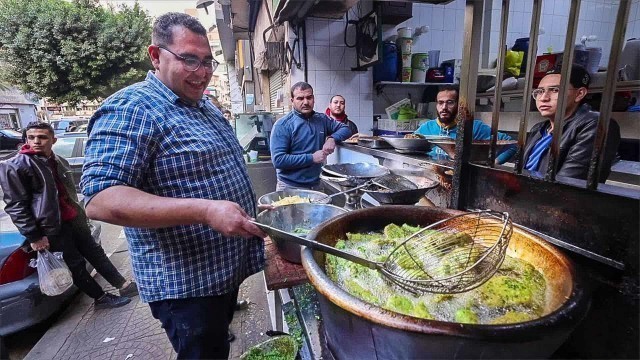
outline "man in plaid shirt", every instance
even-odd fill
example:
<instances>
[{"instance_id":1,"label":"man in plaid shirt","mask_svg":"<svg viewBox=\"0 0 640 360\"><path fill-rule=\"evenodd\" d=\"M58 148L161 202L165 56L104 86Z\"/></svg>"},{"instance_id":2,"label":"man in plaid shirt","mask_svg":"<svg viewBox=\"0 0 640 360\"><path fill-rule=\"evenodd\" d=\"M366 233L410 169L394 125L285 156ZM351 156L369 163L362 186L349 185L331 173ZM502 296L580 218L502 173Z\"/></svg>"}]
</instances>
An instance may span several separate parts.
<instances>
[{"instance_id":1,"label":"man in plaid shirt","mask_svg":"<svg viewBox=\"0 0 640 360\"><path fill-rule=\"evenodd\" d=\"M212 55L205 29L196 19L185 14L167 13L154 22L152 43L147 49L155 71L149 73L144 81L122 89L108 98L91 119L81 186L87 202L87 214L92 218L124 226L141 299L149 304L154 317L160 320L180 359L213 358L227 358L229 353L228 330L236 303L239 286L246 277L261 270L264 263L263 232L248 221L255 215L255 198L243 159L243 151L229 123L220 112L203 94L217 65Z\"/></svg>"}]
</instances>

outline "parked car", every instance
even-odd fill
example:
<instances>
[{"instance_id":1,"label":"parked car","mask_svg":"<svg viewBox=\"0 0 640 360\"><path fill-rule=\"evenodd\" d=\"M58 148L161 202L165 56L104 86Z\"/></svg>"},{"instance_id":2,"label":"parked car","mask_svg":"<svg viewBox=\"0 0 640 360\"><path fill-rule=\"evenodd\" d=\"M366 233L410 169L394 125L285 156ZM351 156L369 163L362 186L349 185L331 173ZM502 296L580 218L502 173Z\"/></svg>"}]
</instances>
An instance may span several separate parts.
<instances>
[{"instance_id":1,"label":"parked car","mask_svg":"<svg viewBox=\"0 0 640 360\"><path fill-rule=\"evenodd\" d=\"M57 142L54 144L52 149L54 153L66 159L69 163L76 188L78 192L80 191L79 186L84 159L84 154L86 142L88 137L86 133L77 133L72 132L66 133L57 136L58 138Z\"/></svg>"},{"instance_id":2,"label":"parked car","mask_svg":"<svg viewBox=\"0 0 640 360\"><path fill-rule=\"evenodd\" d=\"M36 269L30 267L29 263L31 259L36 257L36 252L25 252L21 247L25 240L13 224L9 216L4 211L5 203L0 200L0 337L8 335L24 329L43 321L57 311L67 299L71 297L78 290L75 286L58 296L46 296L40 292L38 276ZM101 227L99 223L90 221L90 226L94 240L100 244ZM0 199L3 195L0 190Z\"/></svg>"},{"instance_id":3,"label":"parked car","mask_svg":"<svg viewBox=\"0 0 640 360\"><path fill-rule=\"evenodd\" d=\"M66 132L71 132L77 130L78 127L85 124L88 124L89 119L67 118L63 118L59 120L52 120L49 122L53 128L56 135L62 134Z\"/></svg>"},{"instance_id":4,"label":"parked car","mask_svg":"<svg viewBox=\"0 0 640 360\"><path fill-rule=\"evenodd\" d=\"M24 143L22 139L22 133L14 130L8 129L0 129L0 150L19 150Z\"/></svg>"}]
</instances>

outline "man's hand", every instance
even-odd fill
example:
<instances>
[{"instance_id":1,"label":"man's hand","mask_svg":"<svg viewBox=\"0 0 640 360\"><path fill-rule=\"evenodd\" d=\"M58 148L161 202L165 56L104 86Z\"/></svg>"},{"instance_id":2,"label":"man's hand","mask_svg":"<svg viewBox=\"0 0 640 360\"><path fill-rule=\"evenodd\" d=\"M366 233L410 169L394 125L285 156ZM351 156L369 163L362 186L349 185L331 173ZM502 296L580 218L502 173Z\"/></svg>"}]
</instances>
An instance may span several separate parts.
<instances>
[{"instance_id":1,"label":"man's hand","mask_svg":"<svg viewBox=\"0 0 640 360\"><path fill-rule=\"evenodd\" d=\"M333 153L335 149L336 146L335 139L328 137L325 142L322 150L325 155L328 155Z\"/></svg>"},{"instance_id":2,"label":"man's hand","mask_svg":"<svg viewBox=\"0 0 640 360\"><path fill-rule=\"evenodd\" d=\"M313 162L316 163L322 163L326 160L327 156L327 155L324 150L319 150L313 153Z\"/></svg>"},{"instance_id":3,"label":"man's hand","mask_svg":"<svg viewBox=\"0 0 640 360\"><path fill-rule=\"evenodd\" d=\"M30 244L32 249L36 251L47 250L50 246L49 241L47 236L43 236L41 239L34 242Z\"/></svg>"},{"instance_id":4,"label":"man's hand","mask_svg":"<svg viewBox=\"0 0 640 360\"><path fill-rule=\"evenodd\" d=\"M275 208L275 206L271 204L259 204L258 206L258 210L262 211L265 210L274 210Z\"/></svg>"},{"instance_id":5,"label":"man's hand","mask_svg":"<svg viewBox=\"0 0 640 360\"><path fill-rule=\"evenodd\" d=\"M204 222L212 228L226 236L239 236L247 238L255 236L265 238L267 235L256 226L248 221L253 219L236 203L223 200L211 200L208 205L205 214Z\"/></svg>"}]
</instances>

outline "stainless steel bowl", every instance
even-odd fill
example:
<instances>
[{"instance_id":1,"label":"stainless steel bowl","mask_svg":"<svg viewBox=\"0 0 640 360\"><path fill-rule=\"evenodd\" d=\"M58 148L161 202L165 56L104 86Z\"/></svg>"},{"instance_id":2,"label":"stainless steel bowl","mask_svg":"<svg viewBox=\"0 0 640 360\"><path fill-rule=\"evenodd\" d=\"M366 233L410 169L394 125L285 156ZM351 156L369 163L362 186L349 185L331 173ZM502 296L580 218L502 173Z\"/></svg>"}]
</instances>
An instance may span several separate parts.
<instances>
[{"instance_id":1,"label":"stainless steel bowl","mask_svg":"<svg viewBox=\"0 0 640 360\"><path fill-rule=\"evenodd\" d=\"M424 138L403 138L387 137L383 137L385 141L386 141L390 144L395 148L397 152L404 153L425 153L430 150L432 145L430 144L429 139L434 137Z\"/></svg>"},{"instance_id":2,"label":"stainless steel bowl","mask_svg":"<svg viewBox=\"0 0 640 360\"><path fill-rule=\"evenodd\" d=\"M305 229L310 231L325 221L347 212L347 210L331 205L302 203L300 204L285 205L277 207L273 210L267 210L262 212L258 215L256 220L263 224L269 225L278 229L304 237L307 234L296 232L296 230ZM277 238L271 238L275 243L279 253L285 259L291 262L297 263L301 263L301 246L297 244Z\"/></svg>"},{"instance_id":3,"label":"stainless steel bowl","mask_svg":"<svg viewBox=\"0 0 640 360\"><path fill-rule=\"evenodd\" d=\"M284 189L286 190L277 191L266 194L262 196L258 199L258 203L264 205L268 205L287 197L292 196L299 196L303 198L307 198L311 201L316 200L321 204L329 204L333 198L327 198L327 195L323 193L318 191L297 189Z\"/></svg>"}]
</instances>

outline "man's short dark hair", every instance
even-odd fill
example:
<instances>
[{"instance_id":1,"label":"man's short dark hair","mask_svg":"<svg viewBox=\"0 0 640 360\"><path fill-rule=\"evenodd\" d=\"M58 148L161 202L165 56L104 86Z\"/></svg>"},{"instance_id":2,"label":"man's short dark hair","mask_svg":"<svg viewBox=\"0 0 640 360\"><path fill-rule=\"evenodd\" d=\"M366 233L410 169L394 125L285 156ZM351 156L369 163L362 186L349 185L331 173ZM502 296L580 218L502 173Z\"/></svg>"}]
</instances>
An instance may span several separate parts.
<instances>
[{"instance_id":1,"label":"man's short dark hair","mask_svg":"<svg viewBox=\"0 0 640 360\"><path fill-rule=\"evenodd\" d=\"M27 131L33 129L40 129L47 130L52 134L50 135L55 136L55 132L53 128L49 123L39 122L31 122L27 124L27 126L23 129L22 134L23 143L27 141Z\"/></svg>"},{"instance_id":2,"label":"man's short dark hair","mask_svg":"<svg viewBox=\"0 0 640 360\"><path fill-rule=\"evenodd\" d=\"M332 99L336 97L340 97L344 100L343 101L347 102L346 101L345 97L339 94L335 94L337 95L333 95L330 100L330 103L334 100Z\"/></svg>"},{"instance_id":3,"label":"man's short dark hair","mask_svg":"<svg viewBox=\"0 0 640 360\"><path fill-rule=\"evenodd\" d=\"M445 91L455 91L456 93L456 97L459 97L459 89L457 85L440 85L438 89L438 93Z\"/></svg>"},{"instance_id":4,"label":"man's short dark hair","mask_svg":"<svg viewBox=\"0 0 640 360\"><path fill-rule=\"evenodd\" d=\"M176 27L181 26L199 35L206 37L207 33L205 29L199 21L194 17L183 13L171 12L162 15L156 19L153 26L152 41L154 45L164 46L173 45L173 28Z\"/></svg>"},{"instance_id":5,"label":"man's short dark hair","mask_svg":"<svg viewBox=\"0 0 640 360\"><path fill-rule=\"evenodd\" d=\"M573 87L577 89L582 87L589 88L591 77L588 71L581 65L577 64L573 64L571 69L570 78L570 83ZM546 75L557 74L561 75L561 67L557 67L545 73Z\"/></svg>"},{"instance_id":6,"label":"man's short dark hair","mask_svg":"<svg viewBox=\"0 0 640 360\"><path fill-rule=\"evenodd\" d=\"M224 109L226 110L223 110L223 114L227 114L231 115L231 113L228 109Z\"/></svg>"},{"instance_id":7,"label":"man's short dark hair","mask_svg":"<svg viewBox=\"0 0 640 360\"><path fill-rule=\"evenodd\" d=\"M295 97L294 96L293 94L295 90L302 90L302 91L311 89L312 90L313 90L312 86L309 84L305 82L301 81L302 82L295 83L291 88L291 98Z\"/></svg>"}]
</instances>

